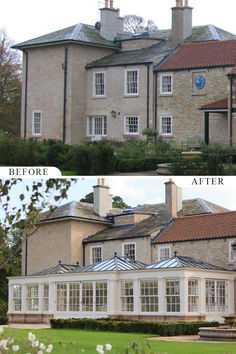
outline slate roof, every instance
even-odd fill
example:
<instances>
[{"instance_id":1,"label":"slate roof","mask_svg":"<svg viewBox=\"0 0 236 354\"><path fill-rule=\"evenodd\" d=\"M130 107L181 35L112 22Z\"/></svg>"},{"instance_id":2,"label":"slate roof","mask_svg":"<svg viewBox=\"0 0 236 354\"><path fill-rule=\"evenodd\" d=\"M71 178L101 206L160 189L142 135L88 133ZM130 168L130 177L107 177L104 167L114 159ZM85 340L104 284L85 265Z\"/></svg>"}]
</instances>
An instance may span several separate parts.
<instances>
[{"instance_id":1,"label":"slate roof","mask_svg":"<svg viewBox=\"0 0 236 354\"><path fill-rule=\"evenodd\" d=\"M195 43L187 43L181 44L177 50L171 55L161 64L156 67L157 71L184 70L190 69L207 68L220 67L231 66L235 66L236 62L236 39L232 39L230 40Z\"/></svg>"},{"instance_id":2,"label":"slate roof","mask_svg":"<svg viewBox=\"0 0 236 354\"><path fill-rule=\"evenodd\" d=\"M73 202L68 203L58 207L52 212L54 213L46 212L42 213L41 215L40 222L50 221L53 220L71 217L81 219L91 220L109 224L111 223L107 218L98 216L94 214L93 208L93 204L78 202L73 201ZM116 213L121 210L119 209L114 209L110 212Z\"/></svg>"},{"instance_id":3,"label":"slate roof","mask_svg":"<svg viewBox=\"0 0 236 354\"><path fill-rule=\"evenodd\" d=\"M228 212L211 214L206 214L190 216L176 218L170 221L170 222L155 238L152 243L156 244L165 243L196 240L213 239L231 237L236 237L236 211L232 211Z\"/></svg>"},{"instance_id":4,"label":"slate roof","mask_svg":"<svg viewBox=\"0 0 236 354\"><path fill-rule=\"evenodd\" d=\"M228 110L228 98L224 98L224 99L219 100L207 103L207 104L202 105L200 109L203 110L211 110L215 111L220 110Z\"/></svg>"},{"instance_id":5,"label":"slate roof","mask_svg":"<svg viewBox=\"0 0 236 354\"><path fill-rule=\"evenodd\" d=\"M81 42L85 43L111 47L118 48L115 43L107 40L100 36L99 31L93 26L79 23L79 24L62 29L42 36L20 43L13 46L13 48L20 49L26 48L26 47L43 45L54 44L62 42Z\"/></svg>"},{"instance_id":6,"label":"slate roof","mask_svg":"<svg viewBox=\"0 0 236 354\"><path fill-rule=\"evenodd\" d=\"M195 198L197 199L184 200L183 202L183 206L182 210L178 213L178 216L191 215L206 213L216 213L228 211L229 210L225 208L200 198ZM150 212L157 213L166 210L165 205L164 203L161 203L157 204L143 205L132 209L133 211L144 212Z\"/></svg>"},{"instance_id":7,"label":"slate roof","mask_svg":"<svg viewBox=\"0 0 236 354\"><path fill-rule=\"evenodd\" d=\"M195 26L193 27L192 36L191 36L184 41L187 42L198 42L209 41L228 40L236 37L235 35L231 33L217 27L213 25L209 24L210 25ZM162 30L156 31L149 33L147 37L151 39L162 39L167 40L170 38L171 34L171 29L166 29ZM117 39L119 41L129 40L134 38L138 38L138 36L133 34L134 33L127 33L127 32L122 34L118 34ZM144 38L144 35L141 35L140 38Z\"/></svg>"},{"instance_id":8,"label":"slate roof","mask_svg":"<svg viewBox=\"0 0 236 354\"><path fill-rule=\"evenodd\" d=\"M60 261L58 265L36 273L32 274L32 276L41 276L45 275L60 274L70 273L71 272L79 269L79 265L69 265L61 264Z\"/></svg>"},{"instance_id":9,"label":"slate roof","mask_svg":"<svg viewBox=\"0 0 236 354\"><path fill-rule=\"evenodd\" d=\"M170 221L170 217L167 211L164 203L160 204L152 205L146 205L131 209L135 212L151 212L156 214L136 224L119 226L112 226L105 230L99 232L84 239L82 243L92 243L101 241L105 241L127 239L141 237L145 237L156 236L153 234L157 233L166 226L166 224ZM226 211L226 209L211 203L205 201L201 199L196 199L192 200L183 201L183 208L178 215L191 215L196 214L217 212L221 211Z\"/></svg>"},{"instance_id":10,"label":"slate roof","mask_svg":"<svg viewBox=\"0 0 236 354\"><path fill-rule=\"evenodd\" d=\"M207 263L200 260L197 260L190 257L182 256L178 256L177 253L174 257L166 260L160 261L151 265L146 266L145 269L159 269L180 268L197 268L211 270L226 270L226 269Z\"/></svg>"},{"instance_id":11,"label":"slate roof","mask_svg":"<svg viewBox=\"0 0 236 354\"><path fill-rule=\"evenodd\" d=\"M153 63L155 61L159 62L165 58L171 49L169 41L165 42L161 41L161 42L150 46L146 48L135 50L122 51L104 57L100 59L94 61L86 65L87 68L105 67L112 66L128 65L141 64Z\"/></svg>"}]
</instances>

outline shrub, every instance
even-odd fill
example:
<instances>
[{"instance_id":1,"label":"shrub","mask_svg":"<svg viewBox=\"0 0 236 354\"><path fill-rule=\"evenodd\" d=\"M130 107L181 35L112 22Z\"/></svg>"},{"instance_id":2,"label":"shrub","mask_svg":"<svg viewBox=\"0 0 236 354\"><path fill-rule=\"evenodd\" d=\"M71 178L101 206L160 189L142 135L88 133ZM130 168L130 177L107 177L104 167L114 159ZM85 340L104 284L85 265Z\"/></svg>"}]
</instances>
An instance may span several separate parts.
<instances>
[{"instance_id":1,"label":"shrub","mask_svg":"<svg viewBox=\"0 0 236 354\"><path fill-rule=\"evenodd\" d=\"M8 323L7 310L8 312L8 305L6 301L1 300L0 303L0 325L3 325Z\"/></svg>"},{"instance_id":2,"label":"shrub","mask_svg":"<svg viewBox=\"0 0 236 354\"><path fill-rule=\"evenodd\" d=\"M206 164L207 168L207 173L210 175L220 175L224 174L224 164L229 163L231 164L235 159L236 154L235 149L229 146L223 146L219 144L213 144L209 146L203 146L201 152L202 150L202 161Z\"/></svg>"},{"instance_id":3,"label":"shrub","mask_svg":"<svg viewBox=\"0 0 236 354\"><path fill-rule=\"evenodd\" d=\"M132 333L142 333L153 334L163 336L193 335L198 334L199 328L202 327L218 327L220 323L216 322L186 322L168 323L154 322L135 320L111 319L97 319L99 320L91 319L61 319L57 320L55 319L50 320L52 328L67 328L88 329L95 330L110 331Z\"/></svg>"},{"instance_id":4,"label":"shrub","mask_svg":"<svg viewBox=\"0 0 236 354\"><path fill-rule=\"evenodd\" d=\"M77 173L81 175L86 175L107 174L113 172L115 167L115 162L114 149L108 141L102 139L102 141L90 143L86 143L79 145L75 146L73 150L73 165Z\"/></svg>"}]
</instances>

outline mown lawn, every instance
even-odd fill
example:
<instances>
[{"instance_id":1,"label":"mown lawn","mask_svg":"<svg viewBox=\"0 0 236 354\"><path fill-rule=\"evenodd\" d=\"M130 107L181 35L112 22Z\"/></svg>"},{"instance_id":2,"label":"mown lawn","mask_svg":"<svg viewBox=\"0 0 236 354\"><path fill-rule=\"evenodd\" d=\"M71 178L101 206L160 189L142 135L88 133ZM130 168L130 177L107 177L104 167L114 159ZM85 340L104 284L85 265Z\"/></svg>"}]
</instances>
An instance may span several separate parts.
<instances>
[{"instance_id":1,"label":"mown lawn","mask_svg":"<svg viewBox=\"0 0 236 354\"><path fill-rule=\"evenodd\" d=\"M138 340L143 341L147 335L137 334L94 331L66 329L43 329L39 330L31 330L36 335L38 340L47 344L53 344L54 348L53 353L57 354L74 353L80 353L83 348L85 353L96 354L96 345L101 344L105 345L107 343L112 344L113 348L112 353L122 353L122 350L130 344L134 340ZM218 354L236 354L236 343L184 343L160 341L150 341L153 352L160 353L177 354L193 354L191 353L207 354L211 353ZM12 329L6 328L4 331L4 337L14 337L16 345L28 340L27 339L27 335L30 330L20 329ZM24 352L21 351L17 353L23 354ZM70 343L74 341L74 345Z\"/></svg>"}]
</instances>

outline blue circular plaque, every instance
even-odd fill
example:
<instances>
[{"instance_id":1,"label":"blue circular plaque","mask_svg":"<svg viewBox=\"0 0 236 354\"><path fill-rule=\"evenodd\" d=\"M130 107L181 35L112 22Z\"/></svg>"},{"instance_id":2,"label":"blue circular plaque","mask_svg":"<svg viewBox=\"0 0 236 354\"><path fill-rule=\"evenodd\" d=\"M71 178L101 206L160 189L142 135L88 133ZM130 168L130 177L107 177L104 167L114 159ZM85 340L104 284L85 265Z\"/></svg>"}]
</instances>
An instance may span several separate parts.
<instances>
[{"instance_id":1,"label":"blue circular plaque","mask_svg":"<svg viewBox=\"0 0 236 354\"><path fill-rule=\"evenodd\" d=\"M198 90L199 88L199 90L204 88L206 82L205 78L201 75L197 75L194 80L194 85L195 85Z\"/></svg>"}]
</instances>

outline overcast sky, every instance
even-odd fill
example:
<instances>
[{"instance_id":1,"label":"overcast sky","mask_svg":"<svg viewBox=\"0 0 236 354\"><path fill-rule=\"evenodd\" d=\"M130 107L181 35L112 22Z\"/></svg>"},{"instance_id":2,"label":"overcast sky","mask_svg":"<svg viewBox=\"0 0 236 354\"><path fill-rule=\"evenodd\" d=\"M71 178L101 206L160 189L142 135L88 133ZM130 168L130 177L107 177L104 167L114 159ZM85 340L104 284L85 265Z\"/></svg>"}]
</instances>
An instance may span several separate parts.
<instances>
[{"instance_id":1,"label":"overcast sky","mask_svg":"<svg viewBox=\"0 0 236 354\"><path fill-rule=\"evenodd\" d=\"M164 183L168 181L170 177L107 177L105 183L111 187L111 194L121 196L126 203L131 206L136 206L139 204L151 204L164 202L165 198L165 187ZM192 184L195 177L173 177L173 179L177 185L182 187L183 191L183 199L201 198L225 207L230 210L236 210L236 177L224 177L224 186L193 186ZM93 186L97 184L97 177L86 177L84 178L79 178L77 182L69 191L68 196L68 200L63 200L61 204L64 204L69 201L78 201L87 194L93 191ZM20 207L19 203L15 196L25 192L25 186L32 183L32 180L24 180L24 186L20 185L14 191L11 201L11 207L15 206ZM199 180L200 176L195 178ZM2 216L0 211L0 213L0 219Z\"/></svg>"},{"instance_id":2,"label":"overcast sky","mask_svg":"<svg viewBox=\"0 0 236 354\"><path fill-rule=\"evenodd\" d=\"M99 19L99 4L105 1L91 0L15 0L1 0L0 15L0 26L6 30L9 36L17 42L23 41L72 25L82 22L82 23L95 24ZM213 24L231 32L236 33L236 25L235 16L236 4L235 0L189 0L189 4L194 7L193 20L193 25ZM122 16L129 14L136 14L153 20L160 29L170 28L171 24L171 7L175 5L175 0L114 0L115 7L120 7Z\"/></svg>"}]
</instances>

